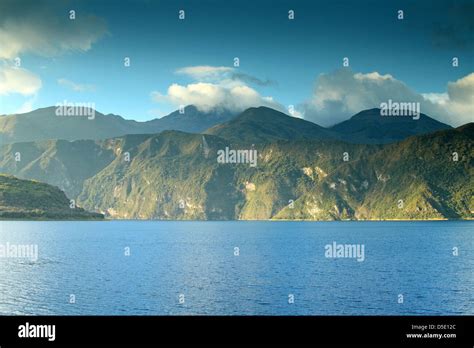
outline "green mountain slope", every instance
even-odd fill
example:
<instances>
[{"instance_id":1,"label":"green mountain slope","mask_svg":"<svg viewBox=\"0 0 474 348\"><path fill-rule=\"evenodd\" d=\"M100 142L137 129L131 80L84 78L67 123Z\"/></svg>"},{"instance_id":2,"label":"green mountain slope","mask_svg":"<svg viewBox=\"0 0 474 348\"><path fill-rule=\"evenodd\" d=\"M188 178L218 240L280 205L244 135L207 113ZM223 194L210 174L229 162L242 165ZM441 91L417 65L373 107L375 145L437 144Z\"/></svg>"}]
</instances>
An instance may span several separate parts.
<instances>
[{"instance_id":1,"label":"green mountain slope","mask_svg":"<svg viewBox=\"0 0 474 348\"><path fill-rule=\"evenodd\" d=\"M474 194L474 123L468 126L448 131L442 131L432 134L409 138L397 146L391 145L372 158L374 168L384 168L382 174L386 176L387 180L379 180L377 184L365 198L360 210L361 217L368 218L376 217L383 218L387 216L403 218L441 218L445 217L456 218L470 218L474 210L473 198ZM403 200L403 208L392 203L396 200Z\"/></svg>"},{"instance_id":2,"label":"green mountain slope","mask_svg":"<svg viewBox=\"0 0 474 348\"><path fill-rule=\"evenodd\" d=\"M113 217L128 218L193 219L228 219L234 217L237 192L229 183L234 172L225 166L219 167L216 161L215 155L209 155L207 159L204 154L202 136L198 135L172 131L165 132L136 141L129 141L130 135L115 149L120 155L103 170L85 182L83 191L78 199L83 206L97 209ZM207 135L206 140L207 146L215 148L224 146L223 140ZM130 162L124 160L124 153L130 153Z\"/></svg>"},{"instance_id":3,"label":"green mountain slope","mask_svg":"<svg viewBox=\"0 0 474 348\"><path fill-rule=\"evenodd\" d=\"M359 219L412 219L473 218L474 210L474 168L473 164L474 148L474 123L457 129L442 131L432 134L410 138L400 143L383 146L381 150L358 161L350 161L340 167L311 190L303 195L296 201L294 209L284 208L274 218L287 219L340 219L344 218ZM453 152L457 152L457 162L455 158Z\"/></svg>"},{"instance_id":4,"label":"green mountain slope","mask_svg":"<svg viewBox=\"0 0 474 348\"><path fill-rule=\"evenodd\" d=\"M472 218L473 174L472 169L473 141L472 126L408 139L401 143L383 146L357 145L333 141L283 141L257 146L258 164L255 168L247 164L219 164L216 160L216 152L229 144L217 137L205 136L210 150L207 159L202 152L202 139L197 135L173 132L162 133L128 149L134 158L128 164L118 158L100 173L87 180L79 200L87 209L97 208L115 217L128 218L189 219L313 219L321 220L344 219L411 219ZM451 160L453 151L458 152L458 161ZM344 152L350 157L344 162Z\"/></svg>"},{"instance_id":5,"label":"green mountain slope","mask_svg":"<svg viewBox=\"0 0 474 348\"><path fill-rule=\"evenodd\" d=\"M72 219L76 220L81 219L102 219L103 215L95 213L90 213L81 208L77 207L71 208L69 200L63 192L57 188L50 185L34 181L18 179L12 176L4 175L0 175L0 219Z\"/></svg>"},{"instance_id":6,"label":"green mountain slope","mask_svg":"<svg viewBox=\"0 0 474 348\"><path fill-rule=\"evenodd\" d=\"M10 144L0 147L0 172L11 174L24 179L32 179L51 184L60 188L70 197L75 197L81 192L84 180L94 175L101 170L115 158L113 150L114 139L100 142L83 140L71 142L64 140L50 140L46 141Z\"/></svg>"}]
</instances>

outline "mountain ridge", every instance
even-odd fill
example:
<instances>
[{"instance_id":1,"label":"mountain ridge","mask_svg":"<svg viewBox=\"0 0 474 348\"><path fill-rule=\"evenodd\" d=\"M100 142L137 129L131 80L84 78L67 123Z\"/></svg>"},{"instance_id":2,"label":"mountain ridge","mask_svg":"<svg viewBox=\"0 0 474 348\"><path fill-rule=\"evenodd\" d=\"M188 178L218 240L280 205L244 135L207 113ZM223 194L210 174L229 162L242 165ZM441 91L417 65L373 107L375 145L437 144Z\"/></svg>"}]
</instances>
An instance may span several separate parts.
<instances>
[{"instance_id":1,"label":"mountain ridge","mask_svg":"<svg viewBox=\"0 0 474 348\"><path fill-rule=\"evenodd\" d=\"M235 115L225 110L219 113L210 112L206 113L199 111L195 106L189 105L183 109L183 113L175 111L161 118L142 122L125 119L121 116L113 114L106 115L94 110L94 117L90 119L86 116L56 116L56 107L52 106L38 109L27 113L0 116L0 144L6 144L56 139L67 140L100 140L122 136L128 134L152 134L171 129L192 132L200 132L220 122L224 122Z\"/></svg>"},{"instance_id":2,"label":"mountain ridge","mask_svg":"<svg viewBox=\"0 0 474 348\"><path fill-rule=\"evenodd\" d=\"M219 136L228 140L235 142L257 143L280 140L293 140L298 138L305 139L328 139L332 138L329 132L324 128L312 122L297 118L292 117L276 110L263 106L247 109L229 121L215 126L205 131L204 134L209 134Z\"/></svg>"},{"instance_id":3,"label":"mountain ridge","mask_svg":"<svg viewBox=\"0 0 474 348\"><path fill-rule=\"evenodd\" d=\"M89 120L85 117L59 117L54 115L55 107L43 108L24 114L0 116L0 140L2 144L55 139L72 140L79 140L83 139L100 140L131 134L154 134L166 130L178 130L193 133L213 134L237 141L256 142L294 139L298 138L325 139L333 138L351 143L382 144L400 141L410 136L429 133L441 129L453 128L422 113L419 120L414 120L409 117L382 117L378 108L361 111L347 120L328 128L322 127L313 122L297 118L264 106L249 108L240 113L234 113L225 110L202 113L194 105L188 105L183 109L183 113L177 110L162 118L141 122L125 119L119 115L96 112L93 120Z\"/></svg>"}]
</instances>

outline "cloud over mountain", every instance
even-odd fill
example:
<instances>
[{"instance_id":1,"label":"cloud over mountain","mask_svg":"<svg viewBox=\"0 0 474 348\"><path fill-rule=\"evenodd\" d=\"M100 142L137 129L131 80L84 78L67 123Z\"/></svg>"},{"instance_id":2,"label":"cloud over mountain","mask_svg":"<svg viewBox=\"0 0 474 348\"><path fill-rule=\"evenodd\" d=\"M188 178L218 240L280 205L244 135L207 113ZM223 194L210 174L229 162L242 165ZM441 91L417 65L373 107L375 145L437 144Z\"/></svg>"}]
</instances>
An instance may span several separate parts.
<instances>
[{"instance_id":1,"label":"cloud over mountain","mask_svg":"<svg viewBox=\"0 0 474 348\"><path fill-rule=\"evenodd\" d=\"M423 94L423 96L435 105L439 114L443 116L447 122L456 125L460 125L474 121L474 72L454 82L449 82L447 88L447 92L443 93L437 93Z\"/></svg>"},{"instance_id":2,"label":"cloud over mountain","mask_svg":"<svg viewBox=\"0 0 474 348\"><path fill-rule=\"evenodd\" d=\"M168 103L175 106L186 105L195 105L200 111L207 112L217 109L223 109L237 112L242 111L250 107L261 106L266 106L274 108L278 110L284 110L284 107L269 96L263 96L256 90L248 85L250 84L265 85L265 82L255 77L242 73L237 73L235 68L220 66L192 66L178 69L175 73L189 76L194 82L184 85L174 83L169 86L165 94L158 91L151 92L152 100L159 103Z\"/></svg>"},{"instance_id":3,"label":"cloud over mountain","mask_svg":"<svg viewBox=\"0 0 474 348\"><path fill-rule=\"evenodd\" d=\"M355 73L349 69L340 69L333 72L321 75L317 78L312 97L299 107L303 110L304 118L325 126L329 126L347 119L361 110L379 107L381 103L386 102L390 99L395 102L416 102L420 103L421 112L431 115L438 120L455 126L473 121L474 73L456 81L448 83L447 92L442 94L431 93L421 94L416 92L404 83L388 74L384 75L377 72L367 73Z\"/></svg>"}]
</instances>

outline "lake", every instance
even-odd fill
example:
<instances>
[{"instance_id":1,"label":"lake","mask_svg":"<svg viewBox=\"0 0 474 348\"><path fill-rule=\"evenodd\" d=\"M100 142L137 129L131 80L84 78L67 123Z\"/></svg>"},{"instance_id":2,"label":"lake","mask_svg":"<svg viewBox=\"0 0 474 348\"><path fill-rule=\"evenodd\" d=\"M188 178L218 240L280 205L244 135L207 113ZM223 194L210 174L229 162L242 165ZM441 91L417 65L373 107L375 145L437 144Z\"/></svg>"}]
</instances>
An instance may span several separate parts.
<instances>
[{"instance_id":1,"label":"lake","mask_svg":"<svg viewBox=\"0 0 474 348\"><path fill-rule=\"evenodd\" d=\"M42 222L0 221L0 244L5 249L0 261L0 314L9 315L257 315L474 315L474 221L396 222L188 222L164 221ZM38 259L15 256L11 248L23 245L37 245Z\"/></svg>"}]
</instances>

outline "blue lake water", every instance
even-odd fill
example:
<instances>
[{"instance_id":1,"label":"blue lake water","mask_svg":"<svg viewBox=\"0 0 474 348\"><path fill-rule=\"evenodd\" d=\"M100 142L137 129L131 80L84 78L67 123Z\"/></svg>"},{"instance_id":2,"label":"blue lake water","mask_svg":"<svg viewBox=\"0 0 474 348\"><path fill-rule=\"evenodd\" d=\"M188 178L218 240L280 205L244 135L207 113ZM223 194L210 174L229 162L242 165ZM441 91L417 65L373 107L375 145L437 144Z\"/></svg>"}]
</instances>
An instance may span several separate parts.
<instances>
[{"instance_id":1,"label":"blue lake water","mask_svg":"<svg viewBox=\"0 0 474 348\"><path fill-rule=\"evenodd\" d=\"M38 261L9 257L0 258L0 315L175 315L187 314L226 315L468 315L474 315L474 222L212 222L113 221L99 222L18 222L0 221L0 244L38 244ZM358 244L364 246L364 262L359 262L354 258L328 258L325 254L325 246L334 242L341 244ZM69 303L71 294L75 295L76 303ZM453 248L457 248L458 256L453 255Z\"/></svg>"}]
</instances>

